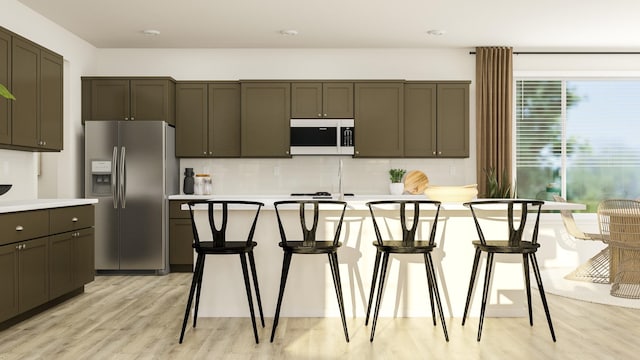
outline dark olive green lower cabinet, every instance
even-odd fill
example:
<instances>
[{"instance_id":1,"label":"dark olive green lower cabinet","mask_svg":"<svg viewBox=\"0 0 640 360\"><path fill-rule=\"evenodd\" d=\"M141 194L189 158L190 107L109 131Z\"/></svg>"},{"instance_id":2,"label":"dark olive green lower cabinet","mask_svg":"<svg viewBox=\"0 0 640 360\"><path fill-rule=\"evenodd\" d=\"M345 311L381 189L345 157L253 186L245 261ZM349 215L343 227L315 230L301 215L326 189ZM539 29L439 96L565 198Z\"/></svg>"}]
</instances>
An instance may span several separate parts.
<instances>
[{"instance_id":1,"label":"dark olive green lower cabinet","mask_svg":"<svg viewBox=\"0 0 640 360\"><path fill-rule=\"evenodd\" d=\"M18 294L19 290L18 285L19 284L18 277L18 247L15 243L10 245L0 246L0 322L10 318L18 314L19 310Z\"/></svg>"},{"instance_id":2,"label":"dark olive green lower cabinet","mask_svg":"<svg viewBox=\"0 0 640 360\"><path fill-rule=\"evenodd\" d=\"M48 247L48 238L41 238L20 243L22 247L19 250L18 272L19 292L19 311L24 312L44 303L49 300L49 277L48 264L49 260Z\"/></svg>"},{"instance_id":3,"label":"dark olive green lower cabinet","mask_svg":"<svg viewBox=\"0 0 640 360\"><path fill-rule=\"evenodd\" d=\"M90 205L0 214L0 260L0 323L13 318L37 307L45 308L56 299L79 290L94 279L94 207Z\"/></svg>"},{"instance_id":4,"label":"dark olive green lower cabinet","mask_svg":"<svg viewBox=\"0 0 640 360\"><path fill-rule=\"evenodd\" d=\"M194 253L192 245L193 241L193 233L191 225L191 220L188 211L182 211L181 206L186 201L175 200L170 201L169 236L169 263L171 272L193 272L193 261Z\"/></svg>"},{"instance_id":5,"label":"dark olive green lower cabinet","mask_svg":"<svg viewBox=\"0 0 640 360\"><path fill-rule=\"evenodd\" d=\"M81 230L50 236L50 252L51 256L50 263L50 298L54 299L80 287L94 280L94 228L90 228Z\"/></svg>"},{"instance_id":6,"label":"dark olive green lower cabinet","mask_svg":"<svg viewBox=\"0 0 640 360\"><path fill-rule=\"evenodd\" d=\"M369 82L355 83L355 103L354 108L355 120L355 157L402 157L404 150L403 114L404 110L403 90L404 82L390 82Z\"/></svg>"},{"instance_id":7,"label":"dark olive green lower cabinet","mask_svg":"<svg viewBox=\"0 0 640 360\"><path fill-rule=\"evenodd\" d=\"M48 239L47 237L0 246L0 322L45 303L49 300Z\"/></svg>"}]
</instances>

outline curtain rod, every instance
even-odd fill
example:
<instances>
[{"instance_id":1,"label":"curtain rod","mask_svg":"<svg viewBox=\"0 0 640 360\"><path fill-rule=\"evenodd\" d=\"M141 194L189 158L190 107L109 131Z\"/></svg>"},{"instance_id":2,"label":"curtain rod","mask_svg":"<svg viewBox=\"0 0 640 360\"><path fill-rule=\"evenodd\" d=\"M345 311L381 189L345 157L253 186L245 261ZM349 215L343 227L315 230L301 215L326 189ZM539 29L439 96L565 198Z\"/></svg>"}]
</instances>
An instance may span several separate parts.
<instances>
[{"instance_id":1,"label":"curtain rod","mask_svg":"<svg viewBox=\"0 0 640 360\"><path fill-rule=\"evenodd\" d=\"M549 52L543 51L541 52L513 52L514 55L521 55L519 54L526 55L639 55L640 52ZM474 56L477 52L473 51L468 53Z\"/></svg>"}]
</instances>

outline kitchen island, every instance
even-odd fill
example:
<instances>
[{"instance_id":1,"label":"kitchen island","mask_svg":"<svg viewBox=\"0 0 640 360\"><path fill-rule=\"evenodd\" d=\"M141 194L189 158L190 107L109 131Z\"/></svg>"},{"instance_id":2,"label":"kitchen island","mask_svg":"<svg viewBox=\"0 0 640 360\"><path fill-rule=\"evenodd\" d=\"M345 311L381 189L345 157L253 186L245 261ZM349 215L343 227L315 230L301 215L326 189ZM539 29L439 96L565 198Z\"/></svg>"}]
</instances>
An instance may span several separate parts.
<instances>
[{"instance_id":1,"label":"kitchen island","mask_svg":"<svg viewBox=\"0 0 640 360\"><path fill-rule=\"evenodd\" d=\"M0 201L0 328L8 326L69 298L83 292L85 285L94 280L94 207L97 199L36 199L28 200Z\"/></svg>"},{"instance_id":2,"label":"kitchen island","mask_svg":"<svg viewBox=\"0 0 640 360\"><path fill-rule=\"evenodd\" d=\"M474 251L471 241L478 238L469 210L460 203L443 203L438 223L437 248L433 254L437 275L440 282L445 315L460 317L464 308ZM387 195L364 196L344 197L349 206L344 220L342 237L343 247L338 251L346 312L351 317L364 317L366 308L376 249L370 244L375 238L366 201L395 198ZM281 317L306 317L339 316L327 259L323 257L301 257L292 261ZM261 293L266 316L274 316L283 254L278 245L279 237L273 202L291 198L287 196L201 196L175 195L169 199L185 201L197 198L252 200L264 202L265 206L258 221L255 238L258 243L255 253ZM385 294L381 309L381 316L431 317L423 258L419 255L391 258ZM247 309L240 266L236 258L221 257L206 263L204 279L209 285L204 287L199 315L209 317L246 316ZM523 282L521 257L496 256L496 262L490 301L487 307L487 316L526 316L526 299ZM559 213L542 213L539 241L542 245L538 257L541 268L559 262L576 261L563 248L561 239L564 231ZM585 205L566 203L546 202L542 210L583 210ZM202 237L208 236L208 229L199 227L205 220L204 211L197 211L196 218ZM475 292L471 315L478 314L481 293ZM286 221L299 221L297 210L284 215ZM331 215L321 221L330 230L332 226ZM425 199L424 196L402 195L407 199ZM237 234L244 234L241 229L230 229Z\"/></svg>"}]
</instances>

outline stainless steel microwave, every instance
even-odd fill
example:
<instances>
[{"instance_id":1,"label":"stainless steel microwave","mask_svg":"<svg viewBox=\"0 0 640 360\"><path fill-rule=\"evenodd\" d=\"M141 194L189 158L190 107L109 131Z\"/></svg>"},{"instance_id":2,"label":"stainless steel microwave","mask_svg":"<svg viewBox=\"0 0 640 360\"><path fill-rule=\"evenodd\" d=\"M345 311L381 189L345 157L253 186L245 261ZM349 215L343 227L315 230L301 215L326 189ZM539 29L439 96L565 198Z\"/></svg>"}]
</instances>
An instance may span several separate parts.
<instances>
[{"instance_id":1,"label":"stainless steel microwave","mask_svg":"<svg viewBox=\"0 0 640 360\"><path fill-rule=\"evenodd\" d=\"M290 155L354 155L354 119L290 119Z\"/></svg>"}]
</instances>

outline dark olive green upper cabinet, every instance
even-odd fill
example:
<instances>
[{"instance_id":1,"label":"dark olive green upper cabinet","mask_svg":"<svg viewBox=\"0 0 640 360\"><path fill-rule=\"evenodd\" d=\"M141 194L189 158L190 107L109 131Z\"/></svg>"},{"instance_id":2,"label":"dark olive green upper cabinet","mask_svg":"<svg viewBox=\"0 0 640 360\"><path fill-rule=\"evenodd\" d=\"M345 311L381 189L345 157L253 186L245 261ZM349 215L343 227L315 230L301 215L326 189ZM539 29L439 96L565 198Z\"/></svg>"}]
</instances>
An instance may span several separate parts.
<instances>
[{"instance_id":1,"label":"dark olive green upper cabinet","mask_svg":"<svg viewBox=\"0 0 640 360\"><path fill-rule=\"evenodd\" d=\"M404 153L406 157L437 157L437 84L433 83L406 83L404 91L405 106L404 117Z\"/></svg>"},{"instance_id":2,"label":"dark olive green upper cabinet","mask_svg":"<svg viewBox=\"0 0 640 360\"><path fill-rule=\"evenodd\" d=\"M10 89L11 77L11 35L0 28L0 84ZM4 97L0 97L0 144L11 145L11 106L12 102Z\"/></svg>"},{"instance_id":3,"label":"dark olive green upper cabinet","mask_svg":"<svg viewBox=\"0 0 640 360\"><path fill-rule=\"evenodd\" d=\"M438 83L438 107L437 111L438 125L437 137L438 141L437 150L440 157L469 157L469 82L463 83Z\"/></svg>"},{"instance_id":4,"label":"dark olive green upper cabinet","mask_svg":"<svg viewBox=\"0 0 640 360\"><path fill-rule=\"evenodd\" d=\"M452 158L469 156L469 82L408 82L405 86L405 157L447 157Z\"/></svg>"},{"instance_id":5,"label":"dark olive green upper cabinet","mask_svg":"<svg viewBox=\"0 0 640 360\"><path fill-rule=\"evenodd\" d=\"M353 118L353 83L349 82L293 82L291 85L292 99L292 107L291 114L292 118Z\"/></svg>"},{"instance_id":6,"label":"dark olive green upper cabinet","mask_svg":"<svg viewBox=\"0 0 640 360\"><path fill-rule=\"evenodd\" d=\"M83 116L89 116L83 120L126 120L130 121L159 120L175 125L175 80L168 78L109 78L82 78L91 85L83 86L83 96L89 97L91 101L83 101L83 106L90 106L89 110L83 109Z\"/></svg>"},{"instance_id":7,"label":"dark olive green upper cabinet","mask_svg":"<svg viewBox=\"0 0 640 360\"><path fill-rule=\"evenodd\" d=\"M391 81L387 82L355 82L355 95L354 118L356 131L355 136L355 157L403 157L403 140L404 136L403 125L403 117L404 107L403 92L404 84L400 82Z\"/></svg>"},{"instance_id":8,"label":"dark olive green upper cabinet","mask_svg":"<svg viewBox=\"0 0 640 360\"><path fill-rule=\"evenodd\" d=\"M63 111L62 107L63 79L63 61L61 56L50 52L28 41L15 37L12 40L12 83L11 90L17 100L12 104L11 128L12 138L11 144L15 146L47 151L61 150L63 145Z\"/></svg>"},{"instance_id":9,"label":"dark olive green upper cabinet","mask_svg":"<svg viewBox=\"0 0 640 360\"><path fill-rule=\"evenodd\" d=\"M240 84L236 82L217 82L215 83L178 83L176 89L176 157L240 157Z\"/></svg>"},{"instance_id":10,"label":"dark olive green upper cabinet","mask_svg":"<svg viewBox=\"0 0 640 360\"><path fill-rule=\"evenodd\" d=\"M290 114L290 82L241 82L241 157L290 157L290 132L289 128Z\"/></svg>"}]
</instances>

